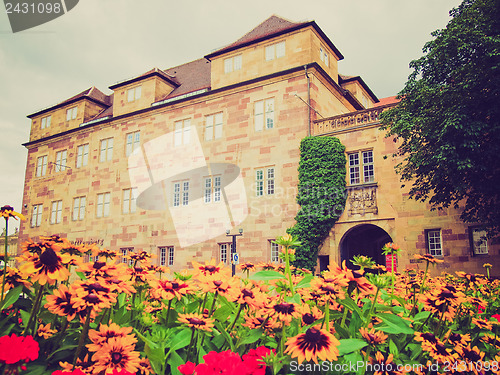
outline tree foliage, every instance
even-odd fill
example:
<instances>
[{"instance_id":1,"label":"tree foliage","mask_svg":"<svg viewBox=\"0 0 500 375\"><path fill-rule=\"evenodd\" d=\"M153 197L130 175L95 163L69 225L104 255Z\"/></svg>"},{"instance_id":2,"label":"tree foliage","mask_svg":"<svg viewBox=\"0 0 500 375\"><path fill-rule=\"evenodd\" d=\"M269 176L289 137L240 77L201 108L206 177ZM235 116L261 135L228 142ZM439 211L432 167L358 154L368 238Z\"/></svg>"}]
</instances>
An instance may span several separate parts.
<instances>
[{"instance_id":1,"label":"tree foliage","mask_svg":"<svg viewBox=\"0 0 500 375\"><path fill-rule=\"evenodd\" d=\"M297 236L301 244L296 250L294 263L296 267L314 270L317 263L317 255L320 247L329 234L330 230L344 210L346 199L346 159L344 154L345 148L336 137L307 137L302 140L300 147L299 177L297 202L301 207L296 216L296 225L288 230L289 235Z\"/></svg>"},{"instance_id":2,"label":"tree foliage","mask_svg":"<svg viewBox=\"0 0 500 375\"><path fill-rule=\"evenodd\" d=\"M398 98L402 100L397 106L382 115L383 128L401 142L397 155L403 156L403 160L396 168L403 181L412 181L410 196L417 200L430 201L432 208L463 207L461 217L464 222L481 223L492 233L498 233L500 229L500 124L500 0L464 0L460 6L450 11L452 18L445 29L432 32L434 39L426 44L423 49L424 56L409 63L413 70Z\"/></svg>"}]
</instances>

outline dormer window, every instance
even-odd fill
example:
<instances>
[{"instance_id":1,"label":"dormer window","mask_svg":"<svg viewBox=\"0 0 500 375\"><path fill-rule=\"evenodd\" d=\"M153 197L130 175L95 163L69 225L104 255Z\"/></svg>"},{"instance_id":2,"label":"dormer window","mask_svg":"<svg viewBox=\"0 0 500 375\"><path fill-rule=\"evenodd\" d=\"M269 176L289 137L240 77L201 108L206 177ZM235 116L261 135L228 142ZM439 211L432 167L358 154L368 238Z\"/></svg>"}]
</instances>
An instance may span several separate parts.
<instances>
[{"instance_id":1,"label":"dormer window","mask_svg":"<svg viewBox=\"0 0 500 375\"><path fill-rule=\"evenodd\" d=\"M266 61L268 61L276 59L285 56L285 41L281 41L281 42L270 45L265 47L265 57Z\"/></svg>"},{"instance_id":2,"label":"dormer window","mask_svg":"<svg viewBox=\"0 0 500 375\"><path fill-rule=\"evenodd\" d=\"M324 62L326 66L329 66L329 56L326 50L322 46L320 49L320 60Z\"/></svg>"},{"instance_id":3,"label":"dormer window","mask_svg":"<svg viewBox=\"0 0 500 375\"><path fill-rule=\"evenodd\" d=\"M241 70L242 66L242 55L239 55L232 57L224 60L224 71L225 73L229 73L233 71Z\"/></svg>"},{"instance_id":4,"label":"dormer window","mask_svg":"<svg viewBox=\"0 0 500 375\"><path fill-rule=\"evenodd\" d=\"M76 106L68 109L67 108L67 113L66 120L69 121L75 119L76 119L77 113L77 108Z\"/></svg>"},{"instance_id":5,"label":"dormer window","mask_svg":"<svg viewBox=\"0 0 500 375\"><path fill-rule=\"evenodd\" d=\"M49 128L51 123L51 115L44 117L41 120L41 129Z\"/></svg>"},{"instance_id":6,"label":"dormer window","mask_svg":"<svg viewBox=\"0 0 500 375\"><path fill-rule=\"evenodd\" d=\"M138 100L141 96L141 86L138 86L127 90L127 98L128 102L132 102Z\"/></svg>"}]
</instances>

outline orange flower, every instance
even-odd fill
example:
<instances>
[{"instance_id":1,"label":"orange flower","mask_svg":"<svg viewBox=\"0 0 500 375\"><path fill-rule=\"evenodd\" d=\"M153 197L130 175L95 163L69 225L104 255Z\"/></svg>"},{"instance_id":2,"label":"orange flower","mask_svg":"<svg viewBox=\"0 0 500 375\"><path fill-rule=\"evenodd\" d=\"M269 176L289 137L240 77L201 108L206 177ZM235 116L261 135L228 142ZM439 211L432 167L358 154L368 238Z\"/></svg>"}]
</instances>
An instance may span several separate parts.
<instances>
[{"instance_id":1,"label":"orange flower","mask_svg":"<svg viewBox=\"0 0 500 375\"><path fill-rule=\"evenodd\" d=\"M153 298L160 300L171 300L175 298L180 300L182 296L189 294L193 288L188 284L176 279L172 281L166 280L151 280L150 284L152 288L150 292Z\"/></svg>"},{"instance_id":2,"label":"orange flower","mask_svg":"<svg viewBox=\"0 0 500 375\"><path fill-rule=\"evenodd\" d=\"M37 331L37 335L46 339L50 338L53 334L57 332L57 330L53 329L51 329L51 323L49 323L46 325L40 324L40 325Z\"/></svg>"},{"instance_id":3,"label":"orange flower","mask_svg":"<svg viewBox=\"0 0 500 375\"><path fill-rule=\"evenodd\" d=\"M65 316L69 322L77 315L81 318L85 316L85 308L77 308L73 307L74 300L75 296L64 284L61 284L58 289L53 290L53 294L46 297L47 302L44 306L52 313L60 316Z\"/></svg>"},{"instance_id":4,"label":"orange flower","mask_svg":"<svg viewBox=\"0 0 500 375\"><path fill-rule=\"evenodd\" d=\"M26 219L23 215L14 211L13 207L9 206L10 205L6 205L0 208L0 216L5 218L7 220L11 217L15 219L16 221L19 217L20 220L25 221Z\"/></svg>"},{"instance_id":5,"label":"orange flower","mask_svg":"<svg viewBox=\"0 0 500 375\"><path fill-rule=\"evenodd\" d=\"M94 366L94 370L96 374L102 371L105 374L110 374L114 371L126 371L135 374L140 366L139 352L135 351L135 346L121 339L122 338L113 337L103 344L99 351L98 351L92 356L92 360L96 362Z\"/></svg>"},{"instance_id":6,"label":"orange flower","mask_svg":"<svg viewBox=\"0 0 500 375\"><path fill-rule=\"evenodd\" d=\"M94 280L90 279L85 281L78 281L71 285L74 297L73 300L73 308L81 308L85 310L90 307L93 314L97 313L105 308L110 308L116 301L116 296L114 293L110 293L110 289L100 283Z\"/></svg>"},{"instance_id":7,"label":"orange flower","mask_svg":"<svg viewBox=\"0 0 500 375\"><path fill-rule=\"evenodd\" d=\"M314 305L311 309L310 305L306 304L301 304L303 305L298 306L297 311L301 314L302 322L303 325L310 325L314 323L316 321L323 318L324 314L315 306Z\"/></svg>"},{"instance_id":8,"label":"orange flower","mask_svg":"<svg viewBox=\"0 0 500 375\"><path fill-rule=\"evenodd\" d=\"M434 255L428 254L421 255L419 254L415 254L414 257L415 259L420 260L424 260L428 262L429 263L435 264L444 262L444 260L438 259L433 256Z\"/></svg>"},{"instance_id":9,"label":"orange flower","mask_svg":"<svg viewBox=\"0 0 500 375\"><path fill-rule=\"evenodd\" d=\"M213 319L204 317L203 315L194 313L190 314L178 314L178 321L185 324L190 327L195 329L204 330L210 332L214 326Z\"/></svg>"},{"instance_id":10,"label":"orange flower","mask_svg":"<svg viewBox=\"0 0 500 375\"><path fill-rule=\"evenodd\" d=\"M39 254L35 253L26 257L26 263L19 268L21 272L31 275L31 279L33 283L38 281L40 285L44 285L47 283L51 285L55 284L56 281L65 281L70 275L69 270L64 265L70 261L71 257L67 254L61 254L57 252L51 247L47 247L43 244L39 247L44 249Z\"/></svg>"},{"instance_id":11,"label":"orange flower","mask_svg":"<svg viewBox=\"0 0 500 375\"><path fill-rule=\"evenodd\" d=\"M224 268L224 264L225 263L221 262L217 265L214 263L216 263L215 259L213 259L209 262L205 261L204 265L199 263L195 261L192 262L197 277L203 276L212 275L216 273L220 273L229 274L230 270Z\"/></svg>"},{"instance_id":12,"label":"orange flower","mask_svg":"<svg viewBox=\"0 0 500 375\"><path fill-rule=\"evenodd\" d=\"M290 324L293 318L300 318L302 314L298 310L298 304L293 303L280 302L282 303L275 304L265 310L272 316L275 316L277 320L282 322L286 325Z\"/></svg>"},{"instance_id":13,"label":"orange flower","mask_svg":"<svg viewBox=\"0 0 500 375\"><path fill-rule=\"evenodd\" d=\"M297 357L300 365L305 360L309 361L312 360L316 363L318 363L318 357L323 360L332 362L337 360L339 353L337 346L341 344L332 334L325 330L319 329L313 327L308 329L305 333L300 334L287 340L285 353L288 353L293 358Z\"/></svg>"},{"instance_id":14,"label":"orange flower","mask_svg":"<svg viewBox=\"0 0 500 375\"><path fill-rule=\"evenodd\" d=\"M388 337L387 335L380 331L375 331L374 327L373 329L368 330L364 328L360 328L359 330L362 336L369 344L374 346L377 345L385 343Z\"/></svg>"},{"instance_id":15,"label":"orange flower","mask_svg":"<svg viewBox=\"0 0 500 375\"><path fill-rule=\"evenodd\" d=\"M88 351L95 352L100 351L104 343L108 342L109 339L114 338L119 338L122 343L126 343L133 346L137 341L134 334L131 334L133 327L121 327L115 323L111 323L108 327L108 325L101 324L99 330L89 330L88 336L92 343L87 345Z\"/></svg>"},{"instance_id":16,"label":"orange flower","mask_svg":"<svg viewBox=\"0 0 500 375\"><path fill-rule=\"evenodd\" d=\"M199 283L200 288L203 293L217 293L225 297L228 301L233 302L238 299L240 291L239 285L238 281L234 278L226 279L220 274L216 274L205 277L203 282Z\"/></svg>"}]
</instances>

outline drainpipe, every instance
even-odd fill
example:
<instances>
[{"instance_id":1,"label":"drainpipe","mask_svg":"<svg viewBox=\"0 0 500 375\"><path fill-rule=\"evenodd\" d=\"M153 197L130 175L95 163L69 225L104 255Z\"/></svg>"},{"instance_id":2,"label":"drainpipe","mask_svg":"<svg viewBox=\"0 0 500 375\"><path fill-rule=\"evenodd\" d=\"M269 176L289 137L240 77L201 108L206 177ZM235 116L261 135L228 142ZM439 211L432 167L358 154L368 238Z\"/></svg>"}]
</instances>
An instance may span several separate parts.
<instances>
[{"instance_id":1,"label":"drainpipe","mask_svg":"<svg viewBox=\"0 0 500 375\"><path fill-rule=\"evenodd\" d=\"M307 69L307 65L304 65L305 73L305 74L307 78L307 91L308 97L307 95L308 113L308 136L311 136L311 116L310 89L310 77L308 76Z\"/></svg>"}]
</instances>

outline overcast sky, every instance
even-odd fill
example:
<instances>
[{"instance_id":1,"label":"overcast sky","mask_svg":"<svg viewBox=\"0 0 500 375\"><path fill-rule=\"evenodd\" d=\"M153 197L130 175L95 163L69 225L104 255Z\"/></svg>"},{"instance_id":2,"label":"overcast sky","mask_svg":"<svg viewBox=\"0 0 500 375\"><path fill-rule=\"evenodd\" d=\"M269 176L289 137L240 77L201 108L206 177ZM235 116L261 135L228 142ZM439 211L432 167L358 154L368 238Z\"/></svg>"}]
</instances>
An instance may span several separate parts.
<instances>
[{"instance_id":1,"label":"overcast sky","mask_svg":"<svg viewBox=\"0 0 500 375\"><path fill-rule=\"evenodd\" d=\"M449 10L459 5L461 0L275 0L184 0L180 1L158 0L81 0L75 8L66 14L48 23L22 32L12 33L5 10L0 4L0 128L1 134L0 161L2 180L0 195L0 205L10 204L17 210L21 209L27 150L21 145L29 139L30 121L26 116L41 109L58 103L94 85L106 94L112 93L108 87L114 83L143 73L154 67L165 69L200 58L214 50L231 43L274 14L296 22L314 20L345 57L339 64L339 73L347 75L360 75L378 98L396 95L403 87L410 72L408 65L410 61L421 56L423 45L432 38L430 32L446 26L450 19Z\"/></svg>"}]
</instances>

